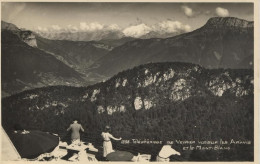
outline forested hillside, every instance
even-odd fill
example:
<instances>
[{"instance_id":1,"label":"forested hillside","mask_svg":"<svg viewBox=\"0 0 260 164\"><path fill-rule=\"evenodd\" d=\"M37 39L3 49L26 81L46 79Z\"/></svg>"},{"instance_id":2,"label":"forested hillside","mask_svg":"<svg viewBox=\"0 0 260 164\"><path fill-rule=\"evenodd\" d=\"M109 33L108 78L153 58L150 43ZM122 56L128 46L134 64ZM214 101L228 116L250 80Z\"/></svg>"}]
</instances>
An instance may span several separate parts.
<instances>
[{"instance_id":1,"label":"forested hillside","mask_svg":"<svg viewBox=\"0 0 260 164\"><path fill-rule=\"evenodd\" d=\"M57 133L64 137L66 134L66 129L74 118L78 118L86 130L85 139L97 145L101 144L100 134L105 125L111 125L114 136L129 139L172 140L229 140L233 139L238 140L248 140L253 141L253 133L254 129L253 122L254 114L253 71L244 69L239 70L223 69L209 70L196 65L185 63L152 63L150 64L142 65L120 73L105 82L96 84L85 88L67 87L63 86L49 87L31 90L3 99L2 104L2 124L7 131L11 131L15 123L19 123L27 129L38 129ZM240 160L244 161L253 160L253 144L247 145L232 145L231 150L211 151L183 151L181 146L175 143L176 149L180 151L182 155L180 160L188 161L227 160ZM152 154L158 153L158 145L125 145L118 143L113 144L119 149Z\"/></svg>"}]
</instances>

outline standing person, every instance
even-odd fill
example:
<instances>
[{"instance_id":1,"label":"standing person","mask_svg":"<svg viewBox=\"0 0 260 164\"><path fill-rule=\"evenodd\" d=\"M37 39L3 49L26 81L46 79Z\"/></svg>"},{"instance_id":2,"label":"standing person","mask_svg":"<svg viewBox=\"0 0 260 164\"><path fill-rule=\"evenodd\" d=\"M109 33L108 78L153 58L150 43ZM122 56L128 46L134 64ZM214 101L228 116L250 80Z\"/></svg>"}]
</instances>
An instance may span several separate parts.
<instances>
[{"instance_id":1,"label":"standing person","mask_svg":"<svg viewBox=\"0 0 260 164\"><path fill-rule=\"evenodd\" d=\"M180 153L172 148L170 144L168 144L165 142L164 141L164 145L161 149L159 153L156 158L156 161L159 162L169 162L170 160L170 156L175 155L181 155Z\"/></svg>"},{"instance_id":2,"label":"standing person","mask_svg":"<svg viewBox=\"0 0 260 164\"><path fill-rule=\"evenodd\" d=\"M81 123L80 125L76 119L75 119L71 125L70 123L70 126L67 130L67 131L72 130L71 135L71 142L73 143L77 142L75 143L80 143L80 129L83 133L84 131L84 130L81 125Z\"/></svg>"},{"instance_id":3,"label":"standing person","mask_svg":"<svg viewBox=\"0 0 260 164\"><path fill-rule=\"evenodd\" d=\"M104 141L103 142L103 157L106 157L109 153L114 152L111 141L110 139L119 140L123 139L120 137L121 138L116 138L112 136L109 132L110 132L110 127L108 126L105 127L105 132L102 132L101 136L102 136Z\"/></svg>"}]
</instances>

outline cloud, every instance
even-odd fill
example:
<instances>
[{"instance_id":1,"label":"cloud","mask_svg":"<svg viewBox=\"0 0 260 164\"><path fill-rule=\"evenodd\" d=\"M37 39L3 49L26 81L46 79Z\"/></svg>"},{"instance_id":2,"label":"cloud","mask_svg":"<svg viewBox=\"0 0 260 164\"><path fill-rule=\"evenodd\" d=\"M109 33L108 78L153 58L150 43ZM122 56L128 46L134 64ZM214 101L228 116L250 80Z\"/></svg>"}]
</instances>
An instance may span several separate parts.
<instances>
[{"instance_id":1,"label":"cloud","mask_svg":"<svg viewBox=\"0 0 260 164\"><path fill-rule=\"evenodd\" d=\"M139 37L148 33L153 29L149 27L143 23L138 25L128 27L123 30L123 32L125 35L126 36L135 37Z\"/></svg>"},{"instance_id":2,"label":"cloud","mask_svg":"<svg viewBox=\"0 0 260 164\"><path fill-rule=\"evenodd\" d=\"M194 14L192 9L187 6L183 6L181 7L187 17L192 17Z\"/></svg>"},{"instance_id":3,"label":"cloud","mask_svg":"<svg viewBox=\"0 0 260 164\"><path fill-rule=\"evenodd\" d=\"M72 25L68 25L66 29L68 31L74 33L74 32L78 32L78 28L77 27Z\"/></svg>"},{"instance_id":4,"label":"cloud","mask_svg":"<svg viewBox=\"0 0 260 164\"><path fill-rule=\"evenodd\" d=\"M110 31L118 31L122 29L116 24L112 24L106 27L106 29Z\"/></svg>"},{"instance_id":5,"label":"cloud","mask_svg":"<svg viewBox=\"0 0 260 164\"><path fill-rule=\"evenodd\" d=\"M85 22L80 22L80 23L78 26L70 24L64 27L60 27L59 25L52 25L46 28L45 28L38 26L35 28L34 29L39 32L52 33L70 32L74 33L77 32L88 32L105 31L121 31L121 27L120 27L116 24L106 25L106 26L96 22L90 23L89 24Z\"/></svg>"},{"instance_id":6,"label":"cloud","mask_svg":"<svg viewBox=\"0 0 260 164\"><path fill-rule=\"evenodd\" d=\"M164 34L171 33L178 33L189 32L191 31L191 27L189 25L185 25L182 23L178 21L174 21L168 20L167 21L163 21L155 24L151 26L150 27L142 23L142 24L137 25L128 27L123 30L123 32L126 36L135 37L137 38L142 36L150 32L155 32L162 35Z\"/></svg>"},{"instance_id":7,"label":"cloud","mask_svg":"<svg viewBox=\"0 0 260 164\"><path fill-rule=\"evenodd\" d=\"M229 11L227 9L219 7L217 7L216 10L216 14L221 17L225 17L229 16Z\"/></svg>"},{"instance_id":8,"label":"cloud","mask_svg":"<svg viewBox=\"0 0 260 164\"><path fill-rule=\"evenodd\" d=\"M80 27L79 27L81 31L87 31L91 32L94 31L101 30L105 27L99 23L95 22L88 24L85 22L80 22Z\"/></svg>"},{"instance_id":9,"label":"cloud","mask_svg":"<svg viewBox=\"0 0 260 164\"><path fill-rule=\"evenodd\" d=\"M46 27L44 28L40 26L39 25L36 29L36 31L43 32L48 32L48 29Z\"/></svg>"},{"instance_id":10,"label":"cloud","mask_svg":"<svg viewBox=\"0 0 260 164\"><path fill-rule=\"evenodd\" d=\"M112 32L117 32L122 33L126 36L138 38L143 36L151 32L155 32L156 33L158 37L162 37L166 34L172 33L177 34L185 32L189 32L191 31L191 27L190 26L179 21L174 21L169 19L164 21L163 21L150 25L146 25L148 24L141 23L137 25L131 25L125 28L121 28L120 26L116 24L104 25L101 24L96 22L90 23L82 22L77 25L72 25L70 24L66 26L62 27L58 25L53 25L49 27L41 27L39 26L35 28L35 32L36 31L40 33L60 33L65 32L71 33L82 32L86 32L100 34Z\"/></svg>"},{"instance_id":11,"label":"cloud","mask_svg":"<svg viewBox=\"0 0 260 164\"><path fill-rule=\"evenodd\" d=\"M191 31L191 27L188 25L184 25L183 28L184 32L190 32Z\"/></svg>"},{"instance_id":12,"label":"cloud","mask_svg":"<svg viewBox=\"0 0 260 164\"><path fill-rule=\"evenodd\" d=\"M192 29L191 28L189 25L185 25L178 21L174 21L168 20L167 21L163 21L153 26L154 31L162 33L169 33L184 32L188 32Z\"/></svg>"},{"instance_id":13,"label":"cloud","mask_svg":"<svg viewBox=\"0 0 260 164\"><path fill-rule=\"evenodd\" d=\"M58 25L53 25L51 26L52 30L56 31L60 31L61 29L62 28Z\"/></svg>"},{"instance_id":14,"label":"cloud","mask_svg":"<svg viewBox=\"0 0 260 164\"><path fill-rule=\"evenodd\" d=\"M58 25L53 25L47 28L45 27L38 26L35 28L34 29L36 32L41 33L57 33L66 32L70 32L75 33L73 32L78 32L78 28L77 27L72 25L68 25L64 28L63 28Z\"/></svg>"}]
</instances>

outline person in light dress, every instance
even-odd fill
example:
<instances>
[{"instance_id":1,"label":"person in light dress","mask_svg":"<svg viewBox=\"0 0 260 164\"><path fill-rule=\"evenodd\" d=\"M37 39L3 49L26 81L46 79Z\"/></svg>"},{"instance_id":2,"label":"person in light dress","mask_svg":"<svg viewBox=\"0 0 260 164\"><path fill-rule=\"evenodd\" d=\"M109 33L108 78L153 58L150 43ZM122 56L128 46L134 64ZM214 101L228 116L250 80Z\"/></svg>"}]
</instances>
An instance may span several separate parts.
<instances>
[{"instance_id":1,"label":"person in light dress","mask_svg":"<svg viewBox=\"0 0 260 164\"><path fill-rule=\"evenodd\" d=\"M109 133L110 131L110 127L108 126L105 127L105 132L102 132L101 137L102 135L103 141L103 157L106 157L109 153L114 152L112 145L111 139L117 140L121 140L122 139L121 137L119 138L112 137L114 136Z\"/></svg>"},{"instance_id":2,"label":"person in light dress","mask_svg":"<svg viewBox=\"0 0 260 164\"><path fill-rule=\"evenodd\" d=\"M170 156L175 155L181 155L180 153L172 148L171 145L167 144L165 144L160 151L157 156L156 159L157 162L169 162L170 160Z\"/></svg>"}]
</instances>

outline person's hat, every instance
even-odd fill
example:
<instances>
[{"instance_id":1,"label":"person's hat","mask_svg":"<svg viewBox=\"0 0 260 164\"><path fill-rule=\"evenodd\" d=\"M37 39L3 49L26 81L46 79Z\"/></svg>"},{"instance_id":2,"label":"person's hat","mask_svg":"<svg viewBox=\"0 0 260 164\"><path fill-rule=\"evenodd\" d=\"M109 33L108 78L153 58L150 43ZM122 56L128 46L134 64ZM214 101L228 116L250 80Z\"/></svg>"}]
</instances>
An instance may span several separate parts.
<instances>
[{"instance_id":1,"label":"person's hat","mask_svg":"<svg viewBox=\"0 0 260 164\"><path fill-rule=\"evenodd\" d=\"M106 126L105 129L108 130L110 129L110 126Z\"/></svg>"}]
</instances>

